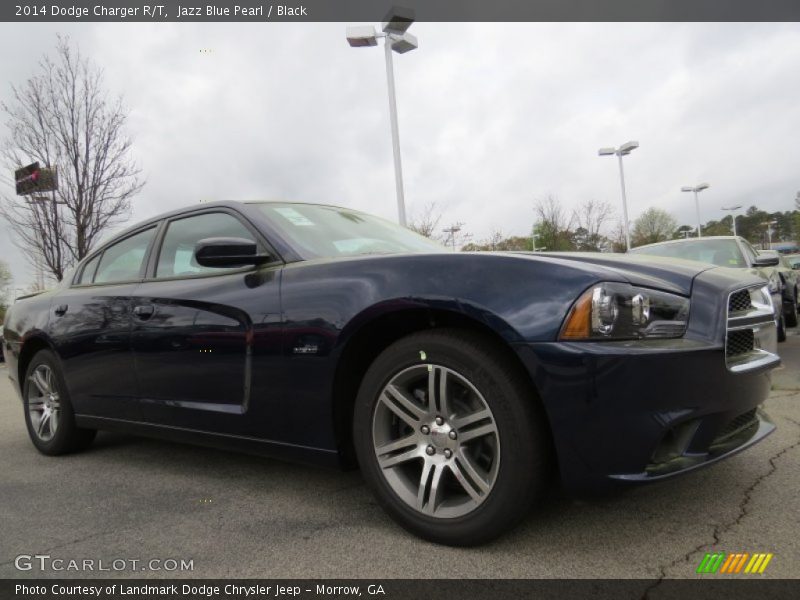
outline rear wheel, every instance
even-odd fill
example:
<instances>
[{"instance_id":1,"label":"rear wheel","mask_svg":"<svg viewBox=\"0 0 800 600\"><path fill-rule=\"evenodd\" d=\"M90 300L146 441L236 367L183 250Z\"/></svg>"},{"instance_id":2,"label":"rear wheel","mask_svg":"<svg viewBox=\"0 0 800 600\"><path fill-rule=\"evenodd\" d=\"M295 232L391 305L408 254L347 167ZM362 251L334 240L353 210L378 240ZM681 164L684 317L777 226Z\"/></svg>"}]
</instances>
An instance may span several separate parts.
<instances>
[{"instance_id":1,"label":"rear wheel","mask_svg":"<svg viewBox=\"0 0 800 600\"><path fill-rule=\"evenodd\" d=\"M505 360L490 340L459 330L437 330L410 335L387 348L368 369L357 397L354 419L354 437L360 466L380 503L395 520L414 533L433 542L454 545L477 545L498 536L522 519L545 486L549 469L549 438L544 420L531 387Z\"/></svg>"},{"instance_id":2,"label":"rear wheel","mask_svg":"<svg viewBox=\"0 0 800 600\"><path fill-rule=\"evenodd\" d=\"M777 332L777 342L786 342L786 322L783 311L781 311L778 323Z\"/></svg>"},{"instance_id":3,"label":"rear wheel","mask_svg":"<svg viewBox=\"0 0 800 600\"><path fill-rule=\"evenodd\" d=\"M75 424L74 413L55 355L48 350L42 350L35 355L29 364L24 382L23 393L26 424L31 441L39 451L47 455L57 455L82 449L88 446L95 437L96 430L78 428Z\"/></svg>"}]
</instances>

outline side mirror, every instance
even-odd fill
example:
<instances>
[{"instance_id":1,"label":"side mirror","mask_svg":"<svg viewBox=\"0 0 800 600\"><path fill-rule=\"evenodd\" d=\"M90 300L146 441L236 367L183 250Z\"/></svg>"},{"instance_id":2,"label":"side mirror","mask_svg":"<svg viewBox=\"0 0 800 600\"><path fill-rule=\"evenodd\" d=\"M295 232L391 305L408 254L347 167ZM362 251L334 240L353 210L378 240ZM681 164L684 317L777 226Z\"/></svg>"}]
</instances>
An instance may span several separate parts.
<instances>
[{"instance_id":1,"label":"side mirror","mask_svg":"<svg viewBox=\"0 0 800 600\"><path fill-rule=\"evenodd\" d=\"M776 266L779 264L779 257L775 254L768 253L762 252L757 255L754 262L753 266L757 267L761 267Z\"/></svg>"},{"instance_id":2,"label":"side mirror","mask_svg":"<svg viewBox=\"0 0 800 600\"><path fill-rule=\"evenodd\" d=\"M263 264L271 259L269 255L258 254L257 244L251 240L240 238L206 238L201 240L195 245L194 255L196 262L203 267L229 268Z\"/></svg>"}]
</instances>

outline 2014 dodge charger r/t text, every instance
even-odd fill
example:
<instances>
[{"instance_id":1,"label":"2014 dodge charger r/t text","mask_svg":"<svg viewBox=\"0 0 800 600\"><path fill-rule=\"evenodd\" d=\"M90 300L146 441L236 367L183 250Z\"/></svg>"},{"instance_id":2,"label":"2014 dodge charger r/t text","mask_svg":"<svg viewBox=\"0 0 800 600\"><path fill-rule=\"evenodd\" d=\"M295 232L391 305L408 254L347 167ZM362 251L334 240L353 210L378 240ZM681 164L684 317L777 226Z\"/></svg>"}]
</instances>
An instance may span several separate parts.
<instances>
[{"instance_id":1,"label":"2014 dodge charger r/t text","mask_svg":"<svg viewBox=\"0 0 800 600\"><path fill-rule=\"evenodd\" d=\"M411 532L439 543L465 545L486 542L520 521L557 472L566 489L578 491L660 480L718 461L763 439L775 428L760 408L770 389L770 369L779 364L772 301L763 279L709 264L655 257L596 254L454 253L404 228L354 210L310 204L231 202L201 205L153 218L129 229L86 256L57 289L17 301L6 315L4 348L10 376L20 394L31 441L42 454L55 455L86 448L99 428L138 433L322 464L358 466L385 510Z\"/></svg>"}]
</instances>

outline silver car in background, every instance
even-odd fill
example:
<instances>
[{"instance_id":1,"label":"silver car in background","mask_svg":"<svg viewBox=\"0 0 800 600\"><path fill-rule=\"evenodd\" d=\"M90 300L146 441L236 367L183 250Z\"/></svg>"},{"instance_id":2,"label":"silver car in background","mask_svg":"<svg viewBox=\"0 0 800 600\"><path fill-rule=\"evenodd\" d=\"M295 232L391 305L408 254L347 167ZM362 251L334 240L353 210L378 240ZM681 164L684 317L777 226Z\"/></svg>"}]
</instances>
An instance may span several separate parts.
<instances>
[{"instance_id":1,"label":"silver car in background","mask_svg":"<svg viewBox=\"0 0 800 600\"><path fill-rule=\"evenodd\" d=\"M773 252L756 250L746 239L739 236L709 236L711 237L691 238L655 243L637 247L629 250L630 253L693 260L746 271L761 277L767 282L772 299L778 333L778 341L786 341L786 321L783 309L782 291L783 285L777 267L780 258Z\"/></svg>"}]
</instances>

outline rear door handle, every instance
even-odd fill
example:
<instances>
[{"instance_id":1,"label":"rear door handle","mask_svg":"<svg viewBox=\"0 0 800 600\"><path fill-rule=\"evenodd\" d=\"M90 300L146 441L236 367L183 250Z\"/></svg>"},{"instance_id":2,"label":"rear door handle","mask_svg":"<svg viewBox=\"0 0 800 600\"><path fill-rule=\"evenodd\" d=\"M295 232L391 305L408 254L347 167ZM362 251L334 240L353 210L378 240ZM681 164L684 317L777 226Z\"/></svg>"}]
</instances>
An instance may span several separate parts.
<instances>
[{"instance_id":1,"label":"rear door handle","mask_svg":"<svg viewBox=\"0 0 800 600\"><path fill-rule=\"evenodd\" d=\"M154 305L138 305L133 308L133 314L143 320L149 319L153 315L154 311Z\"/></svg>"},{"instance_id":2,"label":"rear door handle","mask_svg":"<svg viewBox=\"0 0 800 600\"><path fill-rule=\"evenodd\" d=\"M58 316L62 316L66 313L68 309L68 305L64 304L57 306L54 310L55 315Z\"/></svg>"}]
</instances>

